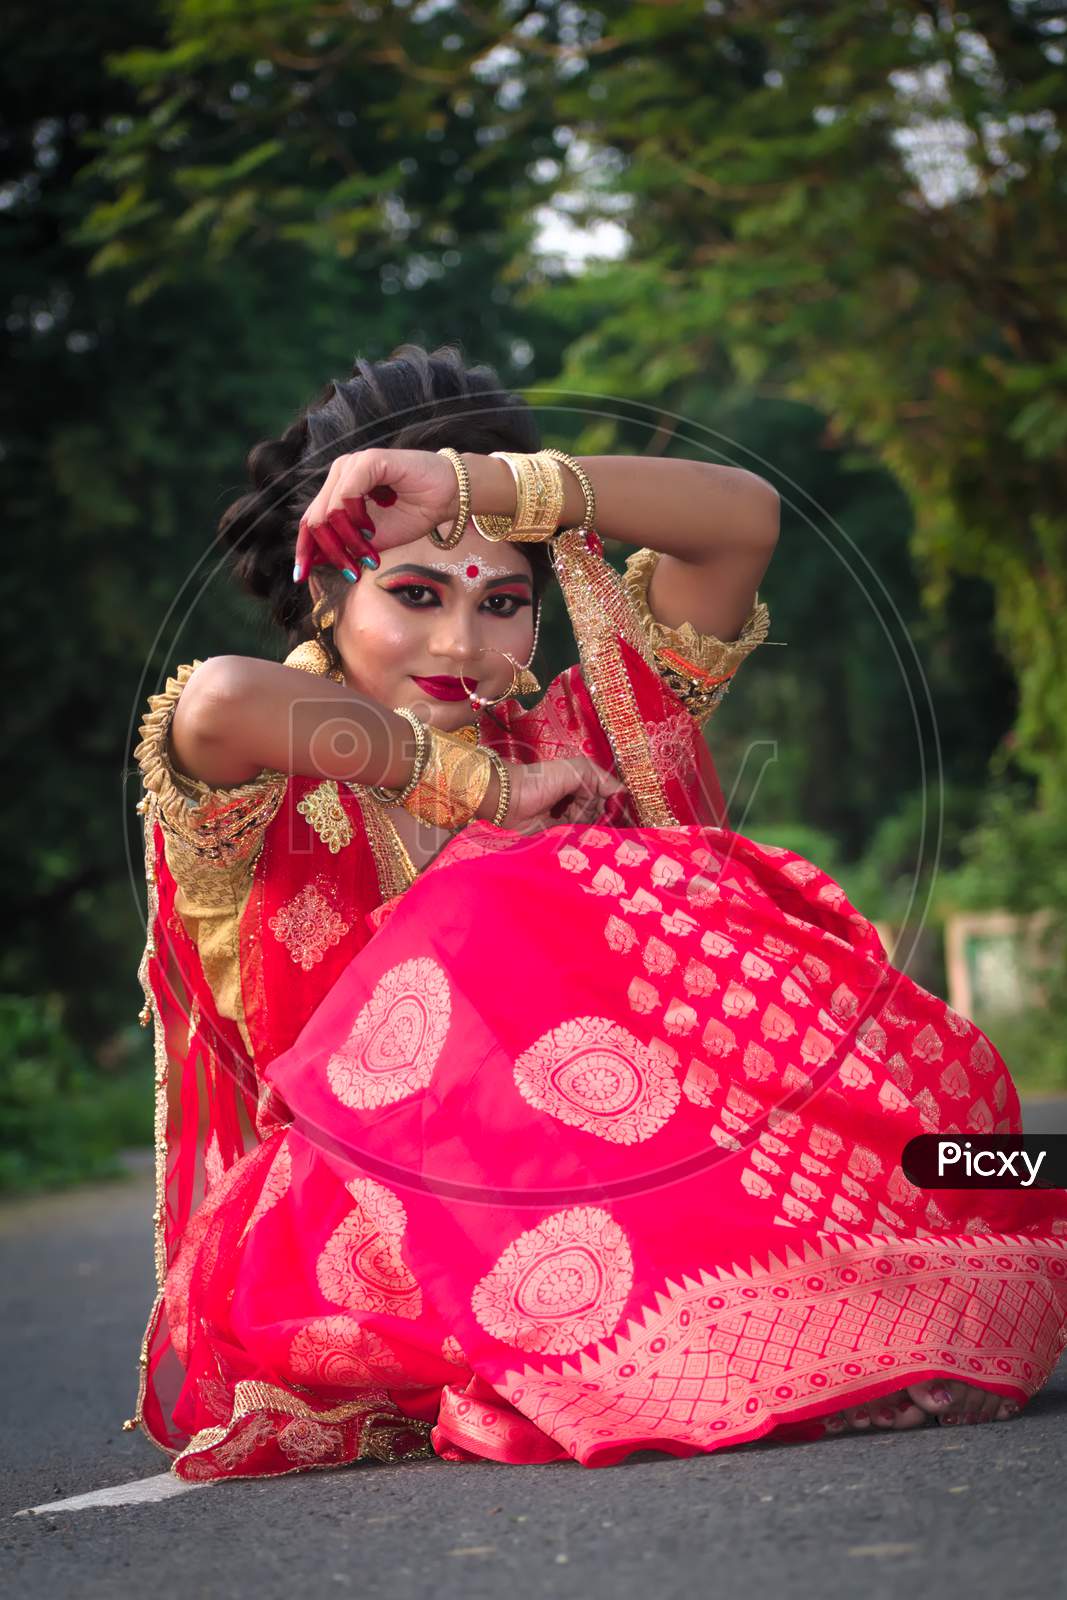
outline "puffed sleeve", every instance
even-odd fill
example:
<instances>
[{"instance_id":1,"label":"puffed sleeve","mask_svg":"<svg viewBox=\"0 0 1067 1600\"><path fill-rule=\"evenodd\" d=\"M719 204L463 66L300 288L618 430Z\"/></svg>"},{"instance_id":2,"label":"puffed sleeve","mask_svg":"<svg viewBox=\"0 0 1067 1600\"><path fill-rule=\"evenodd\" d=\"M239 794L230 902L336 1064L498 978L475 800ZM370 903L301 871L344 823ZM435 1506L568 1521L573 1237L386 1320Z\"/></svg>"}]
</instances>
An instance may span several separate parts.
<instances>
[{"instance_id":1,"label":"puffed sleeve","mask_svg":"<svg viewBox=\"0 0 1067 1600\"><path fill-rule=\"evenodd\" d=\"M627 557L622 584L637 614L656 661L661 678L702 726L720 705L741 662L766 639L770 622L769 608L756 594L753 607L736 640L724 641L712 634L701 633L689 622L670 628L656 620L649 607L648 592L652 573L662 553L645 547Z\"/></svg>"},{"instance_id":2,"label":"puffed sleeve","mask_svg":"<svg viewBox=\"0 0 1067 1600\"><path fill-rule=\"evenodd\" d=\"M215 787L176 770L169 749L169 734L174 712L187 681L203 663L198 660L179 666L162 691L149 697L149 710L140 726L141 741L134 751L146 790L156 797L156 814L165 835L168 858L178 881L199 880L246 869L259 850L266 827L273 818L286 792L287 774L266 768L249 781L226 787Z\"/></svg>"}]
</instances>

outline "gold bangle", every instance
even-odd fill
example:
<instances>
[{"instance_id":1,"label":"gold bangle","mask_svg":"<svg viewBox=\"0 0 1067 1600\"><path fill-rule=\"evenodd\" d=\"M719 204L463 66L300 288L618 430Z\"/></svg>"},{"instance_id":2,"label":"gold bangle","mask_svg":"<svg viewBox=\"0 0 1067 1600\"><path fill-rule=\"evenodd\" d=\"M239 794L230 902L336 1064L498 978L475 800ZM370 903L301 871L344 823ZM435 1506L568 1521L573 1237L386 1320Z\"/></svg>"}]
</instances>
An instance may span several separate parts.
<instances>
[{"instance_id":1,"label":"gold bangle","mask_svg":"<svg viewBox=\"0 0 1067 1600\"><path fill-rule=\"evenodd\" d=\"M380 785L370 786L370 793L379 800L386 804L401 803L413 791L421 778L429 752L428 731L422 722L406 707L397 706L393 708L395 713L405 718L411 725L415 733L416 749L414 768L407 783L393 789Z\"/></svg>"},{"instance_id":2,"label":"gold bangle","mask_svg":"<svg viewBox=\"0 0 1067 1600\"><path fill-rule=\"evenodd\" d=\"M418 783L402 803L412 815L430 825L456 831L469 821L483 801L493 769L486 750L452 738L431 727L428 732L429 752L425 767Z\"/></svg>"},{"instance_id":3,"label":"gold bangle","mask_svg":"<svg viewBox=\"0 0 1067 1600\"><path fill-rule=\"evenodd\" d=\"M546 451L529 454L495 450L490 457L504 460L516 483L516 509L507 537L510 542L544 542L554 538L558 530L565 496L564 481L559 467Z\"/></svg>"},{"instance_id":4,"label":"gold bangle","mask_svg":"<svg viewBox=\"0 0 1067 1600\"><path fill-rule=\"evenodd\" d=\"M498 752L487 748L485 752L498 774L500 789L499 799L495 814L491 820L495 826L503 826L510 801L511 786L510 775L504 762Z\"/></svg>"},{"instance_id":5,"label":"gold bangle","mask_svg":"<svg viewBox=\"0 0 1067 1600\"><path fill-rule=\"evenodd\" d=\"M588 476L577 460L560 449L548 448L541 453L569 468L576 478L582 490L585 502L584 514L580 528L594 530L596 518L596 498L593 486Z\"/></svg>"},{"instance_id":6,"label":"gold bangle","mask_svg":"<svg viewBox=\"0 0 1067 1600\"><path fill-rule=\"evenodd\" d=\"M452 549L461 539L470 516L471 500L471 484L468 470L459 453L451 447L443 447L436 452L446 457L452 464L457 476L459 491L459 501L455 521L447 535L443 537L439 534L436 525L429 529L428 536L432 543L443 549Z\"/></svg>"}]
</instances>

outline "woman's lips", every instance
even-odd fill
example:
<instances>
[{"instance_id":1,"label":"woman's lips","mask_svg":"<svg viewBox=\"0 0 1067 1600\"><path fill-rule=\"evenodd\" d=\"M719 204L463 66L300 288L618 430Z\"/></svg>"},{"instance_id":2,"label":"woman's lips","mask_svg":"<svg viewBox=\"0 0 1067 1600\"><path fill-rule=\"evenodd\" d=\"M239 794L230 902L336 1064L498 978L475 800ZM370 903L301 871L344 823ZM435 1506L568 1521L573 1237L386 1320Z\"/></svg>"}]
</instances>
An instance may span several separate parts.
<instances>
[{"instance_id":1,"label":"woman's lips","mask_svg":"<svg viewBox=\"0 0 1067 1600\"><path fill-rule=\"evenodd\" d=\"M467 691L458 679L454 678L435 677L431 678L413 677L413 681L422 689L433 697L443 700L455 701L467 698Z\"/></svg>"}]
</instances>

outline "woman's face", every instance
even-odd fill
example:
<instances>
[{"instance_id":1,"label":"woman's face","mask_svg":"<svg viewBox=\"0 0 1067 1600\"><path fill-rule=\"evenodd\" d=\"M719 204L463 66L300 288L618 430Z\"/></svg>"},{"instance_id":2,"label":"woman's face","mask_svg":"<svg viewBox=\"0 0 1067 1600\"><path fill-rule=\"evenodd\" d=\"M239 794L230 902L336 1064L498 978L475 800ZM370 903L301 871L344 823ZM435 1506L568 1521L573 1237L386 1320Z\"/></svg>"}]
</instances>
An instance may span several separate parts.
<instances>
[{"instance_id":1,"label":"woman's face","mask_svg":"<svg viewBox=\"0 0 1067 1600\"><path fill-rule=\"evenodd\" d=\"M469 521L461 541L446 552L426 537L382 551L380 568L363 567L357 584L349 587L333 629L348 685L389 707L404 706L426 723L448 731L473 722L478 714L465 694L457 700L436 698L415 679L463 677L467 689L492 700L504 693L513 677L512 665L501 652L508 652L521 666L528 660L533 642L534 599L530 564L519 548L505 541L487 542Z\"/></svg>"}]
</instances>

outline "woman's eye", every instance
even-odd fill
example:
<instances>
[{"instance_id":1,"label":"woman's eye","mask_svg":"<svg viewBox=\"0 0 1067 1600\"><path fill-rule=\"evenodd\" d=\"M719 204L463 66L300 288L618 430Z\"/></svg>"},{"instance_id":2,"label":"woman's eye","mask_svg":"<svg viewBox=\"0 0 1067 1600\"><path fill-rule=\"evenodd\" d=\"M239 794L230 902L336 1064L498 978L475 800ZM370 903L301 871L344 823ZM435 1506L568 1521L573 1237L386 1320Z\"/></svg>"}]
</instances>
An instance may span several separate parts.
<instances>
[{"instance_id":1,"label":"woman's eye","mask_svg":"<svg viewBox=\"0 0 1067 1600\"><path fill-rule=\"evenodd\" d=\"M488 607L493 615L509 618L515 616L520 608L531 603L523 597L512 595L489 595L482 605ZM410 597L428 594L435 603L437 593L427 585L413 583L394 587L388 592L404 597L401 602L417 609L430 609L423 601Z\"/></svg>"},{"instance_id":2,"label":"woman's eye","mask_svg":"<svg viewBox=\"0 0 1067 1600\"><path fill-rule=\"evenodd\" d=\"M520 608L531 603L524 598L516 595L498 595L489 597L484 604L489 605L494 601L501 601L512 609L504 610L498 610L494 608L495 614L507 617L514 617Z\"/></svg>"}]
</instances>

